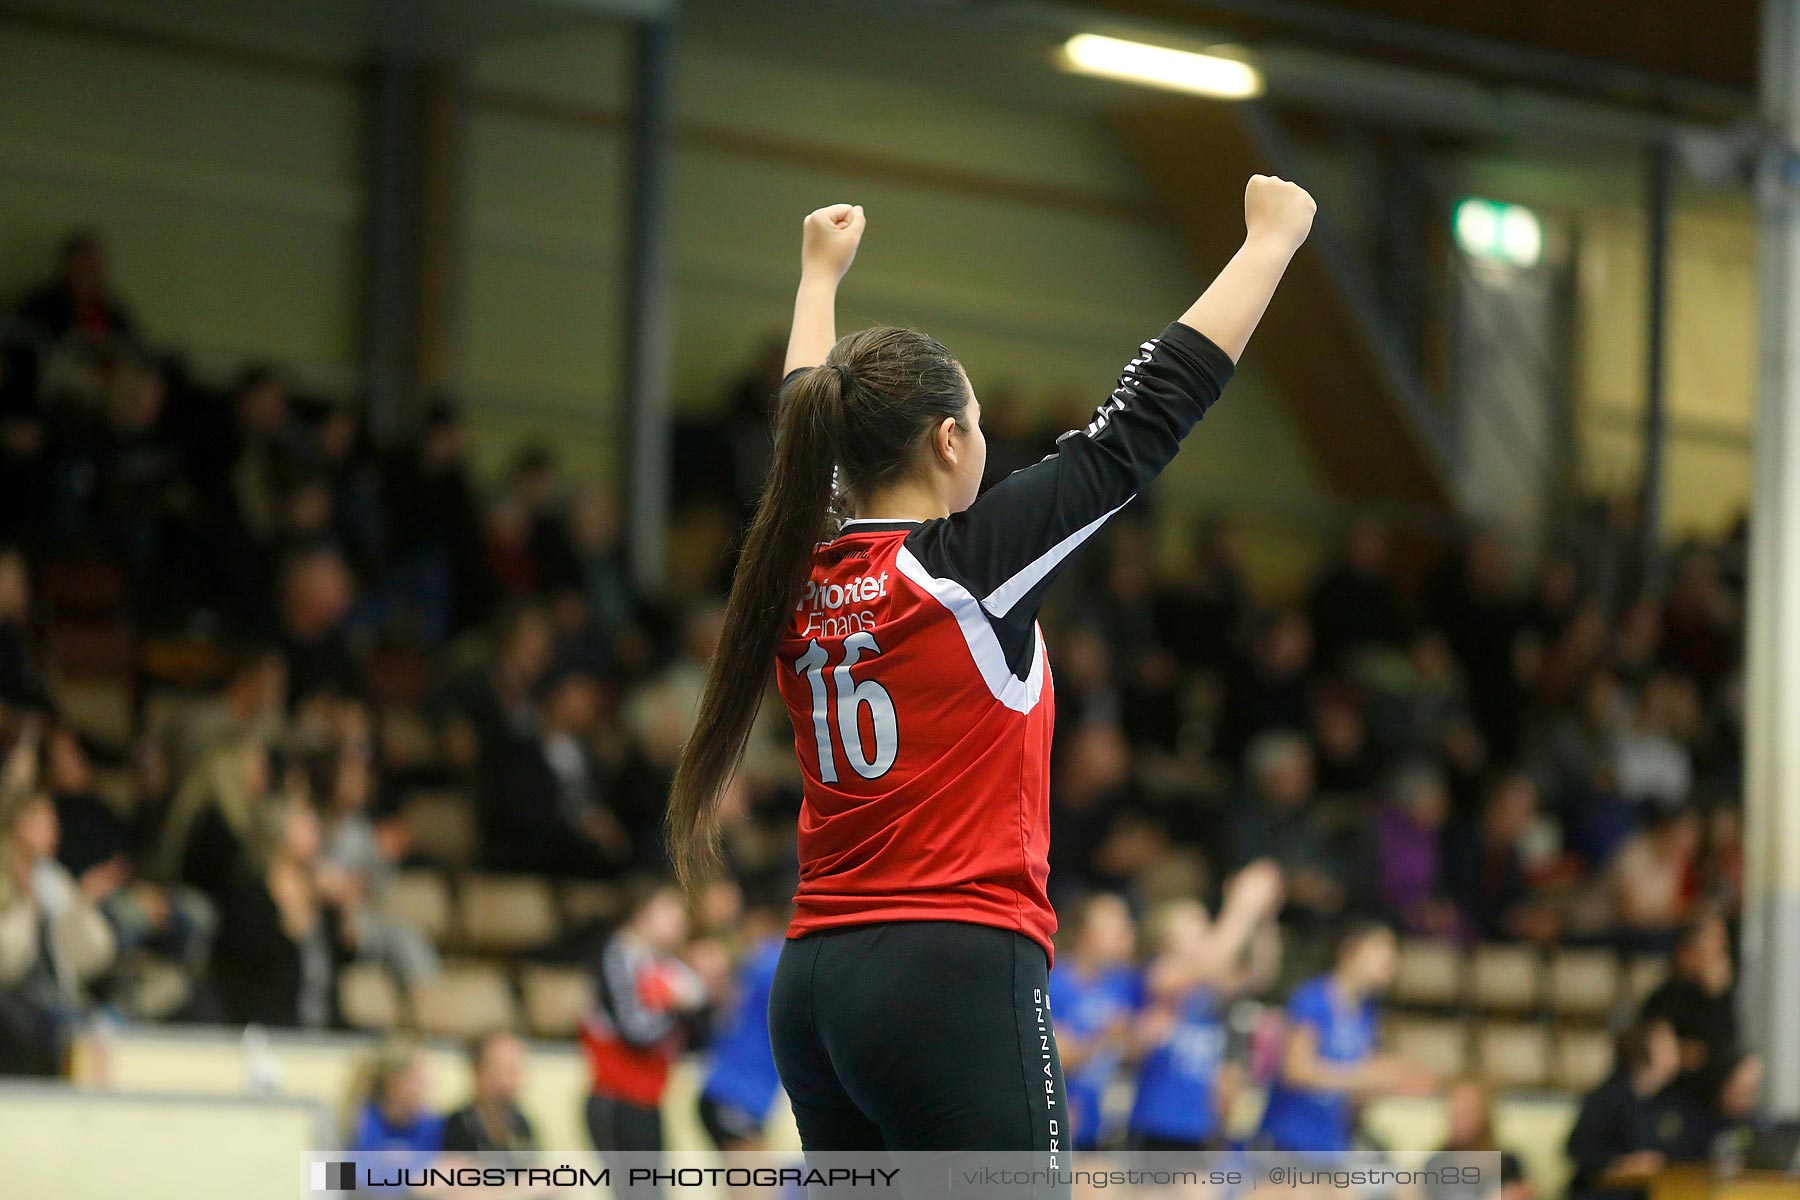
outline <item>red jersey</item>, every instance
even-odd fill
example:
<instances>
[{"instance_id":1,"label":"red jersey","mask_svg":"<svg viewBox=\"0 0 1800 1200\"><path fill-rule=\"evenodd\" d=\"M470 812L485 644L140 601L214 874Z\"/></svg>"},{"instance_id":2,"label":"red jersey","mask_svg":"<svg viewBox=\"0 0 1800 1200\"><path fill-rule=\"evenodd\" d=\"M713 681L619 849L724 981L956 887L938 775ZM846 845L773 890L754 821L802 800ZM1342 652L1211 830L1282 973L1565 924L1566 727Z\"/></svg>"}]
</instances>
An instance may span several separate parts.
<instances>
[{"instance_id":1,"label":"red jersey","mask_svg":"<svg viewBox=\"0 0 1800 1200\"><path fill-rule=\"evenodd\" d=\"M1016 930L1052 952L1055 917L1047 896L1050 758L1054 717L1053 685L1036 611L1050 582L1085 542L1168 463L1233 373L1231 359L1202 334L1178 323L1142 346L1088 426L1058 438L1054 454L996 484L964 512L930 522L853 519L816 551L813 569L778 645L777 678L793 727L805 785L799 828L800 883L789 937L838 926L898 920L956 920Z\"/></svg>"}]
</instances>

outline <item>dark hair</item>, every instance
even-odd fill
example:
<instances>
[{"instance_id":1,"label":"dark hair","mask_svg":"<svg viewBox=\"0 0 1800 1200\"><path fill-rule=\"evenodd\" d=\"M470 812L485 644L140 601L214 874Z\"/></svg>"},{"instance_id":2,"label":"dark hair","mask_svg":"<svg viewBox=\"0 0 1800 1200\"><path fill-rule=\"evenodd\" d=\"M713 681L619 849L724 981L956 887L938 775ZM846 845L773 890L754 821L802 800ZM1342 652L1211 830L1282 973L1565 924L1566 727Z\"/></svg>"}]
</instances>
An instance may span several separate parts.
<instances>
[{"instance_id":1,"label":"dark hair","mask_svg":"<svg viewBox=\"0 0 1800 1200\"><path fill-rule=\"evenodd\" d=\"M711 661L694 729L683 749L672 788L666 820L670 852L680 881L690 889L716 861L720 794L736 768L766 688L770 664L782 627L809 571L814 545L826 535L835 481L852 504L914 472L920 460L917 451L928 430L950 417L962 428L970 392L959 364L940 343L913 330L879 326L841 338L822 363L795 378L778 405L773 460L735 571L719 646Z\"/></svg>"},{"instance_id":2,"label":"dark hair","mask_svg":"<svg viewBox=\"0 0 1800 1200\"><path fill-rule=\"evenodd\" d=\"M1393 927L1378 919L1358 918L1351 921L1340 934L1335 953L1335 961L1342 963L1371 939L1380 936L1394 937Z\"/></svg>"},{"instance_id":3,"label":"dark hair","mask_svg":"<svg viewBox=\"0 0 1800 1200\"><path fill-rule=\"evenodd\" d=\"M497 1042L515 1036L509 1028L499 1026L488 1028L466 1039L463 1045L463 1052L472 1071L478 1072L482 1066L489 1048Z\"/></svg>"},{"instance_id":4,"label":"dark hair","mask_svg":"<svg viewBox=\"0 0 1800 1200\"><path fill-rule=\"evenodd\" d=\"M1723 914L1716 908L1709 905L1701 905L1678 930L1671 946L1671 956L1676 958L1700 941L1715 928L1723 924L1729 931L1729 926Z\"/></svg>"},{"instance_id":5,"label":"dark hair","mask_svg":"<svg viewBox=\"0 0 1800 1200\"><path fill-rule=\"evenodd\" d=\"M1658 1026L1667 1026L1668 1022L1660 1018L1643 1018L1625 1028L1618 1036L1616 1043L1616 1066L1627 1072L1639 1070L1651 1062L1653 1036Z\"/></svg>"},{"instance_id":6,"label":"dark hair","mask_svg":"<svg viewBox=\"0 0 1800 1200\"><path fill-rule=\"evenodd\" d=\"M101 238L97 230L92 228L78 228L65 235L58 244L58 260L65 265L79 253L101 250L102 246Z\"/></svg>"}]
</instances>

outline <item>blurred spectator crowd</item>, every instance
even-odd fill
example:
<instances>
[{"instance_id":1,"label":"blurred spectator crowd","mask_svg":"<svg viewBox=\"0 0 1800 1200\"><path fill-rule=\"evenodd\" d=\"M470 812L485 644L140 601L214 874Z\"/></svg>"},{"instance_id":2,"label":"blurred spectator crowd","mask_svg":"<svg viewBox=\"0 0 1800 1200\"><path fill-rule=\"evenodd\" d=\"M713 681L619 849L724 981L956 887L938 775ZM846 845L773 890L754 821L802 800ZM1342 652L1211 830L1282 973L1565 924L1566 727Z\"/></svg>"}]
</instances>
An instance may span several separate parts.
<instances>
[{"instance_id":1,"label":"blurred spectator crowd","mask_svg":"<svg viewBox=\"0 0 1800 1200\"><path fill-rule=\"evenodd\" d=\"M456 404L433 398L406 436L377 445L356 406L299 396L278 368L256 367L219 391L140 339L129 307L110 290L99 240L74 235L49 282L22 300L0 350L0 1052L6 1069L49 1071L95 1003L134 1018L431 1026L429 995L499 962L505 997L435 1031L475 1033L491 1019L572 1033L575 1017L537 1020L525 972L571 968L622 914L637 877L662 871L661 803L713 643L736 530L760 483L778 355L752 372L716 416L683 424L677 435L676 584L647 596L632 582L612 494L568 485L547 445L525 446L492 487L476 485ZM1627 970L1704 912L1736 919L1741 869L1743 530L1641 563L1629 504L1593 502L1528 558L1487 529L1428 536L1365 516L1351 521L1300 597L1258 596L1229 521L1208 522L1172 564L1153 550L1148 510L1109 532L1043 614L1058 684L1051 885L1060 907L1115 894L1142 916L1168 901L1218 898L1222 881L1254 859L1273 859L1285 877L1283 984L1323 969L1352 919L1381 918L1413 946L1453 956L1457 982L1424 1010L1465 1012L1469 958L1506 943L1532 958L1584 948ZM729 802L732 880L704 898L693 935L731 949L738 912L782 896L793 874L798 775L780 705L769 705ZM1034 460L1055 437L1016 405L993 404L992 476Z\"/></svg>"}]
</instances>

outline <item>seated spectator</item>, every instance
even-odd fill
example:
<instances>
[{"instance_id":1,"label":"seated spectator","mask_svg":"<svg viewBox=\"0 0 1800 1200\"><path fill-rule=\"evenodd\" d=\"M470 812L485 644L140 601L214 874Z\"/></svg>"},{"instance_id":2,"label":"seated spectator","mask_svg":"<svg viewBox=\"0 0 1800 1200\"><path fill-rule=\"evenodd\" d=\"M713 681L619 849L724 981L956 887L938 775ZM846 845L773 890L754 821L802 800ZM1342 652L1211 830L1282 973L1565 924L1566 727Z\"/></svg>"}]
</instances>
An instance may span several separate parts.
<instances>
[{"instance_id":1,"label":"seated spectator","mask_svg":"<svg viewBox=\"0 0 1800 1200\"><path fill-rule=\"evenodd\" d=\"M331 404L319 416L313 430L314 454L313 467L328 489L331 518L329 539L341 548L358 574L373 573L380 565L382 523L376 471L366 452L360 415L352 406ZM442 641L450 631L445 626L420 629L420 634L431 643Z\"/></svg>"},{"instance_id":2,"label":"seated spectator","mask_svg":"<svg viewBox=\"0 0 1800 1200\"><path fill-rule=\"evenodd\" d=\"M193 982L208 960L218 919L215 905L195 888L165 885L139 878L131 828L112 803L95 792L93 772L78 738L68 728L58 728L44 744L40 778L52 797L61 834L57 857L71 876L88 882L84 886L105 917L122 956L131 955L122 965L116 1000L135 1015L163 1015L186 1004ZM158 972L154 962L143 960L145 954L183 969L183 973ZM100 880L116 884L102 894Z\"/></svg>"},{"instance_id":3,"label":"seated spectator","mask_svg":"<svg viewBox=\"0 0 1800 1200\"><path fill-rule=\"evenodd\" d=\"M421 635L429 639L461 631L486 620L497 593L484 562L481 508L465 459L465 434L453 400L440 396L431 401L417 443L405 446L390 458L383 473L383 497L388 529L388 571L379 589L386 608L412 610Z\"/></svg>"},{"instance_id":4,"label":"seated spectator","mask_svg":"<svg viewBox=\"0 0 1800 1200\"><path fill-rule=\"evenodd\" d=\"M1192 542L1191 560L1177 578L1160 589L1157 602L1159 637L1186 670L1217 670L1240 657L1247 647L1251 608L1250 593L1243 566L1242 538L1228 521L1215 517L1203 520Z\"/></svg>"},{"instance_id":5,"label":"seated spectator","mask_svg":"<svg viewBox=\"0 0 1800 1200\"><path fill-rule=\"evenodd\" d=\"M1227 818L1227 861L1234 870L1258 859L1269 858L1281 867L1286 880L1290 916L1326 917L1340 912L1346 898L1341 868L1313 800L1313 763L1311 749L1302 736L1279 730L1259 736L1247 753L1246 770L1250 791Z\"/></svg>"},{"instance_id":6,"label":"seated spectator","mask_svg":"<svg viewBox=\"0 0 1800 1200\"><path fill-rule=\"evenodd\" d=\"M1318 789L1323 795L1354 795L1365 792L1375 784L1380 772L1380 760L1371 737L1361 700L1353 688L1345 686L1327 686L1319 689L1314 698L1312 731L1317 757Z\"/></svg>"},{"instance_id":7,"label":"seated spectator","mask_svg":"<svg viewBox=\"0 0 1800 1200\"><path fill-rule=\"evenodd\" d=\"M351 651L343 628L354 601L354 581L340 556L333 549L317 548L296 554L284 565L279 592L280 643L287 669L290 704L297 707L318 692L349 698L365 698L370 692L362 664Z\"/></svg>"},{"instance_id":8,"label":"seated spectator","mask_svg":"<svg viewBox=\"0 0 1800 1200\"><path fill-rule=\"evenodd\" d=\"M491 766L484 764L482 792L478 798L484 860L491 868L575 877L610 877L619 875L632 861L633 839L606 801L607 777L590 744L599 714L600 684L592 674L577 667L565 667L553 673L542 689L537 736L531 741L513 740Z\"/></svg>"},{"instance_id":9,"label":"seated spectator","mask_svg":"<svg viewBox=\"0 0 1800 1200\"><path fill-rule=\"evenodd\" d=\"M1643 1020L1667 1022L1679 1041L1681 1072L1670 1087L1671 1098L1684 1104L1693 1113L1712 1125L1740 1119L1746 1114L1732 1110L1731 1098L1745 1090L1744 1076L1760 1080L1761 1063L1754 1055L1746 1055L1740 1041L1735 989L1735 974L1728 928L1720 915L1706 912L1683 927L1674 944L1671 976L1646 999L1642 1013Z\"/></svg>"},{"instance_id":10,"label":"seated spectator","mask_svg":"<svg viewBox=\"0 0 1800 1200\"><path fill-rule=\"evenodd\" d=\"M1287 610L1266 618L1254 641L1250 661L1232 674L1227 685L1227 693L1218 737L1219 749L1229 760L1243 755L1258 734L1272 728L1305 729L1309 713L1309 673L1313 658L1313 634L1309 623L1303 614Z\"/></svg>"},{"instance_id":11,"label":"seated spectator","mask_svg":"<svg viewBox=\"0 0 1800 1200\"><path fill-rule=\"evenodd\" d=\"M216 746L178 785L157 844L151 875L166 882L187 884L217 898L236 883L237 871L261 808L275 788L270 752L258 741L246 740Z\"/></svg>"},{"instance_id":12,"label":"seated spectator","mask_svg":"<svg viewBox=\"0 0 1800 1200\"><path fill-rule=\"evenodd\" d=\"M1316 634L1319 662L1345 666L1348 656L1359 650L1397 648L1403 644L1407 631L1401 601L1388 573L1390 548L1386 530L1377 520L1367 516L1356 519L1345 534L1341 555L1316 581L1309 600L1308 613Z\"/></svg>"},{"instance_id":13,"label":"seated spectator","mask_svg":"<svg viewBox=\"0 0 1800 1200\"><path fill-rule=\"evenodd\" d=\"M425 1057L417 1044L405 1039L394 1039L382 1044L361 1071L349 1124L347 1149L357 1158L359 1176L368 1174L377 1181L432 1166L444 1146L445 1118L428 1109L429 1080ZM373 1190L407 1194L409 1188L376 1186Z\"/></svg>"},{"instance_id":14,"label":"seated spectator","mask_svg":"<svg viewBox=\"0 0 1800 1200\"><path fill-rule=\"evenodd\" d=\"M1674 1031L1666 1021L1648 1020L1631 1025L1618 1038L1615 1066L1611 1075L1583 1099L1566 1147L1574 1168L1569 1193L1573 1200L1639 1200L1646 1195L1648 1182L1668 1159L1666 1139L1658 1127L1656 1097L1680 1072L1680 1050Z\"/></svg>"},{"instance_id":15,"label":"seated spectator","mask_svg":"<svg viewBox=\"0 0 1800 1200\"><path fill-rule=\"evenodd\" d=\"M1734 798L1716 804L1708 811L1702 849L1696 866L1693 890L1700 901L1716 907L1727 917L1735 918L1741 910L1744 875L1744 815L1742 805Z\"/></svg>"},{"instance_id":16,"label":"seated spectator","mask_svg":"<svg viewBox=\"0 0 1800 1200\"><path fill-rule=\"evenodd\" d=\"M1370 722L1378 743L1423 756L1437 755L1458 726L1471 724L1465 679L1442 632L1423 628L1413 636L1407 648L1406 670L1374 699Z\"/></svg>"},{"instance_id":17,"label":"seated spectator","mask_svg":"<svg viewBox=\"0 0 1800 1200\"><path fill-rule=\"evenodd\" d=\"M468 1103L444 1119L441 1149L447 1154L479 1155L487 1165L524 1166L530 1162L538 1148L535 1130L519 1104L525 1061L525 1047L519 1038L507 1031L494 1031L471 1040L467 1048L472 1075L472 1094Z\"/></svg>"},{"instance_id":18,"label":"seated spectator","mask_svg":"<svg viewBox=\"0 0 1800 1200\"><path fill-rule=\"evenodd\" d=\"M38 637L32 622L30 576L24 555L14 548L0 547L0 703L14 708L50 712L54 707L40 666Z\"/></svg>"},{"instance_id":19,"label":"seated spectator","mask_svg":"<svg viewBox=\"0 0 1800 1200\"><path fill-rule=\"evenodd\" d=\"M1561 924L1553 908L1534 899L1529 890L1522 847L1535 819L1537 795L1529 776L1518 770L1499 774L1490 785L1479 818L1460 822L1447 834L1444 873L1451 894L1474 933L1483 938L1545 940L1555 936Z\"/></svg>"},{"instance_id":20,"label":"seated spectator","mask_svg":"<svg viewBox=\"0 0 1800 1200\"><path fill-rule=\"evenodd\" d=\"M255 742L269 748L277 744L284 736L287 706L286 664L278 651L266 644L246 641L226 649L225 677L219 690L182 709L164 728L163 739L169 769L178 780L188 778L211 752L222 746Z\"/></svg>"},{"instance_id":21,"label":"seated spectator","mask_svg":"<svg viewBox=\"0 0 1800 1200\"><path fill-rule=\"evenodd\" d=\"M594 628L612 658L627 668L641 669L650 650L641 626L641 605L622 543L617 505L609 495L590 489L573 496L569 508L569 537L579 578L575 580L586 600L586 608Z\"/></svg>"},{"instance_id":22,"label":"seated spectator","mask_svg":"<svg viewBox=\"0 0 1800 1200\"><path fill-rule=\"evenodd\" d=\"M498 617L494 649L481 663L453 678L438 701L446 756L453 765L465 769L499 761L515 742L535 735L537 716L535 701L538 686L554 652L553 627L548 614L540 605L521 605L510 606Z\"/></svg>"},{"instance_id":23,"label":"seated spectator","mask_svg":"<svg viewBox=\"0 0 1800 1200\"><path fill-rule=\"evenodd\" d=\"M1133 852L1129 827L1131 753L1122 730L1115 721L1089 720L1064 733L1051 781L1051 820L1063 844L1052 838L1051 860L1052 886L1060 892L1122 887L1133 870L1142 864L1142 856Z\"/></svg>"},{"instance_id":24,"label":"seated spectator","mask_svg":"<svg viewBox=\"0 0 1800 1200\"><path fill-rule=\"evenodd\" d=\"M1722 583L1717 555L1710 547L1689 546L1677 558L1662 615L1664 658L1705 685L1716 684L1730 669L1738 652L1737 607Z\"/></svg>"},{"instance_id":25,"label":"seated spectator","mask_svg":"<svg viewBox=\"0 0 1800 1200\"><path fill-rule=\"evenodd\" d=\"M1624 944L1650 948L1667 947L1685 920L1692 898L1688 891L1691 867L1698 853L1702 823L1696 809L1686 808L1674 811L1652 811L1644 828L1627 840L1600 881L1611 933Z\"/></svg>"},{"instance_id":26,"label":"seated spectator","mask_svg":"<svg viewBox=\"0 0 1800 1200\"><path fill-rule=\"evenodd\" d=\"M1650 678L1640 697L1635 714L1615 742L1615 776L1620 793L1629 801L1671 808L1685 804L1692 789L1694 775L1690 742L1699 718L1698 695L1690 682L1661 671Z\"/></svg>"},{"instance_id":27,"label":"seated spectator","mask_svg":"<svg viewBox=\"0 0 1800 1200\"><path fill-rule=\"evenodd\" d=\"M1499 1200L1531 1200L1536 1191L1524 1174L1522 1163L1516 1154L1501 1147L1495 1132L1492 1097L1484 1086L1473 1079L1460 1079L1451 1083L1444 1096L1448 1127L1444 1146L1425 1166L1425 1173L1443 1175L1450 1166L1458 1165L1457 1155L1497 1152L1500 1157ZM1425 1186L1426 1200L1477 1200L1494 1195L1491 1180L1484 1180L1482 1185L1447 1182L1440 1179Z\"/></svg>"},{"instance_id":28,"label":"seated spectator","mask_svg":"<svg viewBox=\"0 0 1800 1200\"><path fill-rule=\"evenodd\" d=\"M253 546L267 546L277 530L281 487L291 471L310 457L311 441L293 415L287 382L274 366L259 364L246 368L238 377L232 393L233 435L225 487L238 528Z\"/></svg>"},{"instance_id":29,"label":"seated spectator","mask_svg":"<svg viewBox=\"0 0 1800 1200\"><path fill-rule=\"evenodd\" d=\"M1434 625L1443 632L1465 676L1475 684L1468 695L1483 740L1497 755L1513 755L1523 704L1515 654L1521 611L1512 590L1508 547L1495 533L1478 529L1465 535L1456 552L1442 563L1426 590L1426 609Z\"/></svg>"},{"instance_id":30,"label":"seated spectator","mask_svg":"<svg viewBox=\"0 0 1800 1200\"><path fill-rule=\"evenodd\" d=\"M1401 768L1390 785L1388 799L1377 819L1377 876L1380 904L1389 919L1408 932L1437 936L1458 936L1465 930L1462 914L1447 892L1441 853L1442 834L1449 810L1449 798L1442 776L1428 765L1416 764Z\"/></svg>"},{"instance_id":31,"label":"seated spectator","mask_svg":"<svg viewBox=\"0 0 1800 1200\"><path fill-rule=\"evenodd\" d=\"M25 296L19 306L20 316L54 340L72 335L99 349L130 342L135 334L135 322L128 308L114 293L109 282L105 249L97 232L79 229L66 237L59 247L57 275Z\"/></svg>"},{"instance_id":32,"label":"seated spectator","mask_svg":"<svg viewBox=\"0 0 1800 1200\"><path fill-rule=\"evenodd\" d=\"M195 496L186 483L179 449L163 430L166 385L160 373L143 367L120 368L109 384L104 422L78 464L87 482L77 497L87 506L82 524L125 565L134 583L144 587L168 558L165 540L174 536L195 506Z\"/></svg>"},{"instance_id":33,"label":"seated spectator","mask_svg":"<svg viewBox=\"0 0 1800 1200\"><path fill-rule=\"evenodd\" d=\"M337 910L339 922L359 958L381 962L407 986L436 975L440 966L435 946L418 930L384 913L380 901L410 838L403 819L394 817L377 824L370 814L376 777L366 746L345 745L327 757L314 792L323 800L323 844L317 876L320 892Z\"/></svg>"},{"instance_id":34,"label":"seated spectator","mask_svg":"<svg viewBox=\"0 0 1800 1200\"><path fill-rule=\"evenodd\" d=\"M113 964L118 949L111 930L96 902L119 886L120 874L115 866L103 863L76 879L57 861L58 829L55 807L43 792L31 791L0 801L0 1074L59 1075L74 1034L90 1002L86 988Z\"/></svg>"},{"instance_id":35,"label":"seated spectator","mask_svg":"<svg viewBox=\"0 0 1800 1200\"><path fill-rule=\"evenodd\" d=\"M234 1023L257 1023L274 1027L323 1027L333 1016L338 943L319 893L317 873L320 836L318 818L306 801L290 797L260 805L251 841L220 906L221 919L212 980L227 1019Z\"/></svg>"}]
</instances>

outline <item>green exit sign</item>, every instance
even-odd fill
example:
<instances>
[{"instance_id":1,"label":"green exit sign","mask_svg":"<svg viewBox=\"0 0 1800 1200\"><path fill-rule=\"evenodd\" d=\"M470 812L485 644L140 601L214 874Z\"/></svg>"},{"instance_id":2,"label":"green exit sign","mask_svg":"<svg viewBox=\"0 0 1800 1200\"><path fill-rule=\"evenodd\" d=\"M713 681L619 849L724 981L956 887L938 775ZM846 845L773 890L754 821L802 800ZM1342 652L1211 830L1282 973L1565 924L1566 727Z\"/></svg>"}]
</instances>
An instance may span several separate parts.
<instances>
[{"instance_id":1,"label":"green exit sign","mask_svg":"<svg viewBox=\"0 0 1800 1200\"><path fill-rule=\"evenodd\" d=\"M1536 213L1525 206L1477 198L1465 198L1456 205L1453 218L1454 233L1459 247L1472 258L1523 268L1535 267L1542 258L1543 241L1542 226Z\"/></svg>"}]
</instances>

